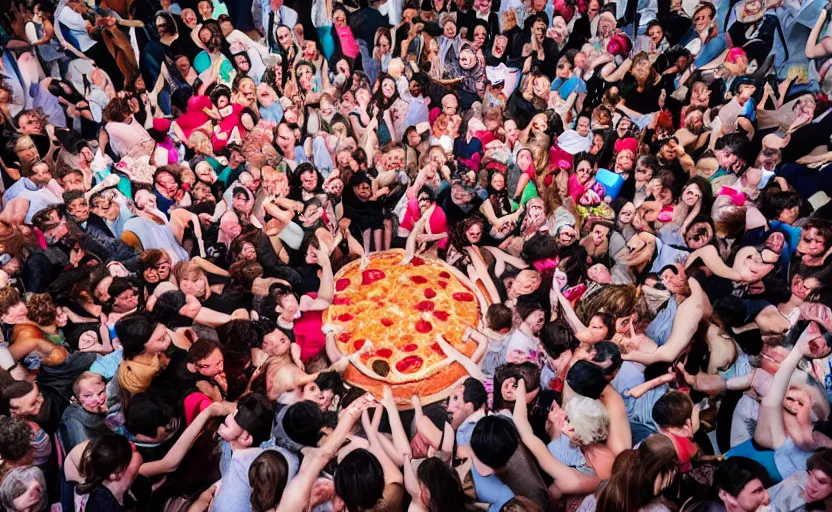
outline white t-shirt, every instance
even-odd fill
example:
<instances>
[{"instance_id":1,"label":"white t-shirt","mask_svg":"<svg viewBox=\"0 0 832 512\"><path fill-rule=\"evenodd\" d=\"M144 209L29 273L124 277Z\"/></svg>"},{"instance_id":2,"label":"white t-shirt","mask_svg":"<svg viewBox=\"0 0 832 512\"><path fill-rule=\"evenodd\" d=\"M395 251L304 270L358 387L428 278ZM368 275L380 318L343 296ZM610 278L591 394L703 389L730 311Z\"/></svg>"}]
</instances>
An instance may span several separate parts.
<instances>
[{"instance_id":1,"label":"white t-shirt","mask_svg":"<svg viewBox=\"0 0 832 512\"><path fill-rule=\"evenodd\" d=\"M78 44L78 48L81 52L85 52L94 45L96 44L96 41L89 37L86 27L86 21L81 15L69 7L65 7L59 11L58 21L67 27L71 34Z\"/></svg>"}]
</instances>

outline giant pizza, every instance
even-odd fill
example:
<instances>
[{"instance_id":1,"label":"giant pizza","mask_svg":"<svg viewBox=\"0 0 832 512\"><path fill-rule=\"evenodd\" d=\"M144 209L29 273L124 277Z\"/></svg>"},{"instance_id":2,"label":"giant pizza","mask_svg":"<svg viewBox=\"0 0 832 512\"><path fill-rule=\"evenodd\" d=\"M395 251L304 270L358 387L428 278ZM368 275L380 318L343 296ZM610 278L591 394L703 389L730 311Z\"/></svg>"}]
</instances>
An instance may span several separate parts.
<instances>
[{"instance_id":1,"label":"giant pizza","mask_svg":"<svg viewBox=\"0 0 832 512\"><path fill-rule=\"evenodd\" d=\"M344 374L346 382L381 396L384 386L390 386L397 403L407 405L412 395L419 395L425 403L445 398L454 385L468 376L468 372L455 358L449 357L437 338L441 338L460 355L470 358L478 348L474 340L464 340L466 327L479 328L487 304L484 297L463 274L442 261L415 257L408 264L402 264L405 253L402 249L370 254L369 263L362 267L358 260L346 265L335 276L335 295L333 303L324 314L324 320L335 333L335 347L351 361Z\"/></svg>"}]
</instances>

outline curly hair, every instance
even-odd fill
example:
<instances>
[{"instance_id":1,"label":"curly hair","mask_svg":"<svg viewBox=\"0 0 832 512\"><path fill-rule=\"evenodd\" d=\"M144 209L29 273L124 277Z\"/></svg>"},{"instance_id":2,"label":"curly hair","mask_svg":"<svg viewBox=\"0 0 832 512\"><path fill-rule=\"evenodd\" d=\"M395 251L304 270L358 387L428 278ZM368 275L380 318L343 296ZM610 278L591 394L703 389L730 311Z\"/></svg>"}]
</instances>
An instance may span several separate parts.
<instances>
[{"instance_id":1,"label":"curly hair","mask_svg":"<svg viewBox=\"0 0 832 512\"><path fill-rule=\"evenodd\" d=\"M53 325L57 318L57 309L50 295L46 293L32 295L27 305L29 311L28 318L40 326L46 326Z\"/></svg>"},{"instance_id":2,"label":"curly hair","mask_svg":"<svg viewBox=\"0 0 832 512\"><path fill-rule=\"evenodd\" d=\"M467 231L473 226L479 224L484 233L487 228L487 223L485 219L477 213L457 223L452 229L449 236L451 245L461 252L467 247L473 245L467 238Z\"/></svg>"},{"instance_id":3,"label":"curly hair","mask_svg":"<svg viewBox=\"0 0 832 512\"><path fill-rule=\"evenodd\" d=\"M574 429L577 443L583 446L587 446L605 441L609 435L610 419L606 410L602 403L598 400L578 396L566 402L565 411L569 418L569 422Z\"/></svg>"},{"instance_id":4,"label":"curly hair","mask_svg":"<svg viewBox=\"0 0 832 512\"><path fill-rule=\"evenodd\" d=\"M6 416L0 416L0 457L6 461L19 461L25 457L29 452L33 432L31 426L24 420Z\"/></svg>"}]
</instances>

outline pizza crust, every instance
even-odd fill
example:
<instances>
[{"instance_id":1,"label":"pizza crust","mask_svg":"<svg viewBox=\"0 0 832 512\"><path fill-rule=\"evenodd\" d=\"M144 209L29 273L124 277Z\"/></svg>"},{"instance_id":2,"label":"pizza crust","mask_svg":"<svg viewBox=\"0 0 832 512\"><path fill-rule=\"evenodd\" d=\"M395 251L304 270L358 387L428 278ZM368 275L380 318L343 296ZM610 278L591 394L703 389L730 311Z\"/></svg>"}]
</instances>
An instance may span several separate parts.
<instances>
[{"instance_id":1,"label":"pizza crust","mask_svg":"<svg viewBox=\"0 0 832 512\"><path fill-rule=\"evenodd\" d=\"M368 319L393 317L413 321L433 311L419 313L414 306L423 299L421 295L412 297L414 309L404 308L384 302L383 309L372 311L382 297L372 283L368 285L354 284L355 278L363 274L357 268L361 261L354 261L343 267L335 276L335 283L349 275L350 279L343 291L343 295L353 297L348 307L359 301L365 307L346 310L355 312L355 316L342 313L345 309L338 301L323 313L324 323L335 323L351 334L336 342L336 347L351 362L343 376L346 382L381 397L384 386L389 386L400 408L410 408L411 396L418 395L425 404L446 399L457 383L469 376L463 366L447 357L438 361L435 348L431 351L432 340L437 333L444 334L441 329L432 330L429 334L411 327L417 350L407 352L420 357L424 366L412 372L403 373L396 369L395 361L402 361L401 357L383 357L361 348L356 350L354 344L361 341L376 343L367 333L379 331L378 324L372 327L360 325L359 320L368 321L367 310L377 314ZM444 331L453 331L455 339L445 339L466 356L471 357L478 345L471 340L462 342L457 332L465 327L481 327L488 305L485 295L461 272L441 260L425 260L423 265L427 265L431 272L413 272L414 265L398 266L405 254L405 250L395 249L370 255L370 264L366 270L383 270L385 279L393 278L407 284L415 274L434 277L443 271L451 275L440 279L455 283L448 289L435 289L437 302L447 302L453 293L461 288L473 295L476 314L475 325L462 324L456 317ZM389 372L383 378L371 368L372 361L382 359L389 365ZM392 284L387 280L382 283L389 290ZM430 283L422 284L416 283L415 287L429 287ZM357 329L349 330L353 322L358 323ZM473 311L468 310L463 316L470 318ZM401 345L393 349L401 356ZM360 298L355 296L355 290L361 290ZM442 325L444 321L434 321L434 325ZM397 344L386 339L387 346ZM371 353L362 360L362 354ZM463 299L450 299L463 303ZM454 305L452 313L458 309Z\"/></svg>"}]
</instances>

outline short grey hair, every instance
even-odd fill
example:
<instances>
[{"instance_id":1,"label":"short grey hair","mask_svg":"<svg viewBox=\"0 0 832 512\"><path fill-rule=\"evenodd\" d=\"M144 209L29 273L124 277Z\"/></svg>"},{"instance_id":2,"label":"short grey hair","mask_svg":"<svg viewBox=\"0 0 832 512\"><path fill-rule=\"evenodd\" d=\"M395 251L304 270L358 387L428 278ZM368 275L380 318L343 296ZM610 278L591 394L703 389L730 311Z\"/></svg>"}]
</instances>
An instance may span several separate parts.
<instances>
[{"instance_id":1,"label":"short grey hair","mask_svg":"<svg viewBox=\"0 0 832 512\"><path fill-rule=\"evenodd\" d=\"M604 441L609 437L610 418L604 406L599 400L580 396L576 396L568 401L564 409L575 432L575 440L579 445L586 446Z\"/></svg>"},{"instance_id":2,"label":"short grey hair","mask_svg":"<svg viewBox=\"0 0 832 512\"><path fill-rule=\"evenodd\" d=\"M38 512L46 510L48 503L48 497L45 479L43 473L38 467L32 466L26 466L13 469L7 473L0 483L0 504L7 510L16 510L13 502L27 491L29 485L33 480L40 484L42 490L42 494L39 503L35 504L32 509Z\"/></svg>"}]
</instances>

